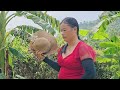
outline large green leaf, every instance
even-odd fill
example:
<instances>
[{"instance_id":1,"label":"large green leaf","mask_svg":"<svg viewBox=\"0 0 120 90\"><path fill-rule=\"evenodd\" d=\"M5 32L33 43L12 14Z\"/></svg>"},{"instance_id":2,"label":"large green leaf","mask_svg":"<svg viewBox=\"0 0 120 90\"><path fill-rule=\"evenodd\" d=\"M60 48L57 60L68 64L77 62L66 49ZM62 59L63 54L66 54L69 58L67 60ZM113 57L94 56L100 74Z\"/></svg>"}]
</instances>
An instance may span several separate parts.
<instances>
[{"instance_id":1,"label":"large green leaf","mask_svg":"<svg viewBox=\"0 0 120 90\"><path fill-rule=\"evenodd\" d=\"M106 48L104 52L104 54L109 55L113 54L117 54L118 53L118 49L115 47L108 47L110 48Z\"/></svg>"},{"instance_id":2,"label":"large green leaf","mask_svg":"<svg viewBox=\"0 0 120 90\"><path fill-rule=\"evenodd\" d=\"M16 16L22 16L23 15L23 11L16 11Z\"/></svg>"},{"instance_id":3,"label":"large green leaf","mask_svg":"<svg viewBox=\"0 0 120 90\"><path fill-rule=\"evenodd\" d=\"M98 45L101 47L107 48L108 47L117 47L116 44L117 43L111 42L102 42Z\"/></svg>"},{"instance_id":4,"label":"large green leaf","mask_svg":"<svg viewBox=\"0 0 120 90\"><path fill-rule=\"evenodd\" d=\"M104 21L99 28L98 32L104 32L106 29L109 23L108 19L105 19Z\"/></svg>"},{"instance_id":5,"label":"large green leaf","mask_svg":"<svg viewBox=\"0 0 120 90\"><path fill-rule=\"evenodd\" d=\"M9 54L8 58L9 56L8 60L9 58L9 64L13 69L13 60L10 54Z\"/></svg>"},{"instance_id":6,"label":"large green leaf","mask_svg":"<svg viewBox=\"0 0 120 90\"><path fill-rule=\"evenodd\" d=\"M58 30L59 29L57 23L55 23L59 21L57 20L51 16L47 15L47 12L44 12L44 13L40 11L24 11L22 12L23 14L27 19L31 19L34 23L39 25L40 26L45 30L49 30L47 31L53 34L57 33L55 31L55 29ZM23 12L24 12L25 13L23 13ZM49 28L48 29L48 27L49 27Z\"/></svg>"},{"instance_id":7,"label":"large green leaf","mask_svg":"<svg viewBox=\"0 0 120 90\"><path fill-rule=\"evenodd\" d=\"M120 12L118 12L118 13L112 16L106 16L108 15L104 16L103 17L101 21L97 26L97 30L98 28L97 32L105 32L107 28L108 25L118 17L120 17Z\"/></svg>"},{"instance_id":8,"label":"large green leaf","mask_svg":"<svg viewBox=\"0 0 120 90\"><path fill-rule=\"evenodd\" d=\"M52 27L54 28L56 23L55 20L55 18L52 18Z\"/></svg>"},{"instance_id":9,"label":"large green leaf","mask_svg":"<svg viewBox=\"0 0 120 90\"><path fill-rule=\"evenodd\" d=\"M86 36L89 32L89 30L85 30L81 29L79 32L80 36Z\"/></svg>"},{"instance_id":10,"label":"large green leaf","mask_svg":"<svg viewBox=\"0 0 120 90\"><path fill-rule=\"evenodd\" d=\"M46 30L46 29L51 33L55 33L55 30L50 26L52 25L50 25L41 19L38 18L40 17L33 17L32 19L34 22L35 23L39 25L44 29Z\"/></svg>"},{"instance_id":11,"label":"large green leaf","mask_svg":"<svg viewBox=\"0 0 120 90\"><path fill-rule=\"evenodd\" d=\"M108 58L118 60L119 59L116 54L106 54L102 57L104 58ZM113 60L112 59L112 61L113 61Z\"/></svg>"},{"instance_id":12,"label":"large green leaf","mask_svg":"<svg viewBox=\"0 0 120 90\"><path fill-rule=\"evenodd\" d=\"M105 58L113 58L115 56L112 54L108 54L110 55L104 55Z\"/></svg>"},{"instance_id":13,"label":"large green leaf","mask_svg":"<svg viewBox=\"0 0 120 90\"><path fill-rule=\"evenodd\" d=\"M24 59L25 58L24 55L23 55L17 50L11 47L9 47L9 49L12 54L18 58Z\"/></svg>"},{"instance_id":14,"label":"large green leaf","mask_svg":"<svg viewBox=\"0 0 120 90\"><path fill-rule=\"evenodd\" d=\"M111 59L108 58L98 57L97 58L98 63L104 63L111 62Z\"/></svg>"},{"instance_id":15,"label":"large green leaf","mask_svg":"<svg viewBox=\"0 0 120 90\"><path fill-rule=\"evenodd\" d=\"M93 39L103 40L108 38L108 34L104 32L98 32L94 34L92 38Z\"/></svg>"},{"instance_id":16,"label":"large green leaf","mask_svg":"<svg viewBox=\"0 0 120 90\"><path fill-rule=\"evenodd\" d=\"M114 42L120 42L120 40L117 36L113 36L112 38L111 36L111 41Z\"/></svg>"}]
</instances>

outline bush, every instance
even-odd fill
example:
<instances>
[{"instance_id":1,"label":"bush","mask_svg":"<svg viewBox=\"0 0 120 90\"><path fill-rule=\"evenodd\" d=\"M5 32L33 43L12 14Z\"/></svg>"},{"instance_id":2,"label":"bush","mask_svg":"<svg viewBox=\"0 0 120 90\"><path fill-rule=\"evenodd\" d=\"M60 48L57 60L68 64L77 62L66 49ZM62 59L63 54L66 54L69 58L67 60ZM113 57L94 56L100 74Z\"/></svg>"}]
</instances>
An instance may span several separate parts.
<instances>
[{"instance_id":1,"label":"bush","mask_svg":"<svg viewBox=\"0 0 120 90\"><path fill-rule=\"evenodd\" d=\"M16 60L14 63L14 70L13 68L14 72L14 75L16 79L16 75L20 75L20 76L25 78L28 79L57 79L57 74L59 73L50 67L50 66L43 62L36 62L34 58L30 58L29 57L28 62L21 60ZM53 56L52 57L53 59Z\"/></svg>"}]
</instances>

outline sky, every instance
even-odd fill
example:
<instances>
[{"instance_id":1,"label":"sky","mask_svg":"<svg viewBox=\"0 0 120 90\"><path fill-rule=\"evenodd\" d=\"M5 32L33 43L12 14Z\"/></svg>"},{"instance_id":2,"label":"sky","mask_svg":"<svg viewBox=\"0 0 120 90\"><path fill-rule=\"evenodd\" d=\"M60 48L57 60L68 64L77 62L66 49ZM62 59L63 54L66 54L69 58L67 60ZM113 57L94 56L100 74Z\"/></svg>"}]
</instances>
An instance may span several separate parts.
<instances>
[{"instance_id":1,"label":"sky","mask_svg":"<svg viewBox=\"0 0 120 90\"><path fill-rule=\"evenodd\" d=\"M92 21L98 19L98 16L104 11L47 11L47 15L48 13L49 15L54 17L58 20L60 21L66 17L73 17L77 19L78 23L86 21ZM7 30L8 31L13 28L14 28L19 25L31 25L38 28L42 28L38 25L33 23L35 22L31 21L33 20L29 20L24 17L16 17L12 19L8 24L6 28ZM11 11L7 14L10 15L16 11Z\"/></svg>"},{"instance_id":2,"label":"sky","mask_svg":"<svg viewBox=\"0 0 120 90\"><path fill-rule=\"evenodd\" d=\"M51 15L57 19L61 21L63 18L68 17L72 17L76 18L78 22L89 21L95 20L99 18L97 17L104 11L49 11L48 14Z\"/></svg>"}]
</instances>

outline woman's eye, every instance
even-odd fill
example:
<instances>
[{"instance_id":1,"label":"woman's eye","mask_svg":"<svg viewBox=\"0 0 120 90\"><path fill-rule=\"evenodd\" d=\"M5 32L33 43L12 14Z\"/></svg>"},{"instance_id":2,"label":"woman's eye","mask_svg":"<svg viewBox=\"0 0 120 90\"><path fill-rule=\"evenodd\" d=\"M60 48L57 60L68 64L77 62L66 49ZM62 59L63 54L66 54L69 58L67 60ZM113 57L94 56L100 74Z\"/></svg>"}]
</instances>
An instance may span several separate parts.
<instances>
[{"instance_id":1,"label":"woman's eye","mask_svg":"<svg viewBox=\"0 0 120 90\"><path fill-rule=\"evenodd\" d=\"M61 32L65 31L67 30L61 30Z\"/></svg>"}]
</instances>

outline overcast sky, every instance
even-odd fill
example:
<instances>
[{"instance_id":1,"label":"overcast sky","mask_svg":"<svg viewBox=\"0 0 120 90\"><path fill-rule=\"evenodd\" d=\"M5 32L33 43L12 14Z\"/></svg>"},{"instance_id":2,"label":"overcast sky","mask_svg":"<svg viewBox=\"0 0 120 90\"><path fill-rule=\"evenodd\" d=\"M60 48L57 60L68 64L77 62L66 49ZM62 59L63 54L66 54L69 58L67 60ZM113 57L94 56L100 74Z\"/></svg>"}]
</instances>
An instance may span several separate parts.
<instances>
[{"instance_id":1,"label":"overcast sky","mask_svg":"<svg viewBox=\"0 0 120 90\"><path fill-rule=\"evenodd\" d=\"M60 21L66 17L72 17L76 18L79 23L85 21L92 21L98 19L98 16L104 11L47 11L48 14L54 17L58 20ZM34 24L32 20L27 20L26 18L22 17L16 17L12 19L7 26L6 30L7 29L8 30L15 27L19 25L31 25L39 28L39 26L35 24ZM11 11L10 10L9 15L14 12L15 11Z\"/></svg>"},{"instance_id":2,"label":"overcast sky","mask_svg":"<svg viewBox=\"0 0 120 90\"><path fill-rule=\"evenodd\" d=\"M104 11L49 11L48 14L51 15L57 19L61 21L63 18L68 17L72 17L76 18L78 22L89 21L95 20L99 18L97 17Z\"/></svg>"}]
</instances>

